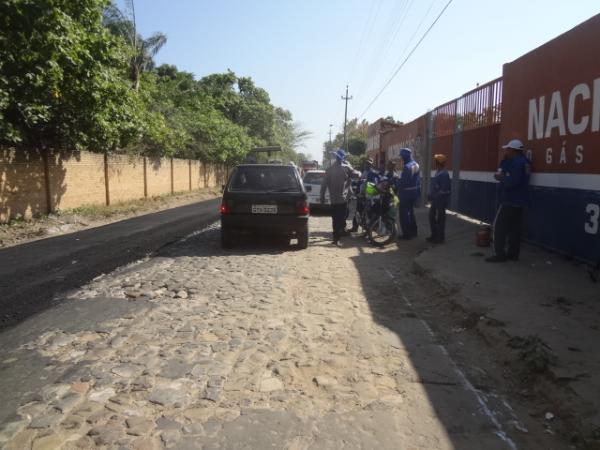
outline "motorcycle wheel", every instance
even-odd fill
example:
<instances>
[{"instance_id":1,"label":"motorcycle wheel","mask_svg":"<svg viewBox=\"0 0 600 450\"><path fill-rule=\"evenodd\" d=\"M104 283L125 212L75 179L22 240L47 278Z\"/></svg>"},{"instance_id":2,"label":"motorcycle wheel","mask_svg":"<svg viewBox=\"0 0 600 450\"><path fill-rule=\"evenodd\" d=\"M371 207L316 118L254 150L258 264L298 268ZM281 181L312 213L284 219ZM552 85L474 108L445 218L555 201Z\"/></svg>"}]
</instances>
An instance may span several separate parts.
<instances>
[{"instance_id":1,"label":"motorcycle wheel","mask_svg":"<svg viewBox=\"0 0 600 450\"><path fill-rule=\"evenodd\" d=\"M396 239L396 229L395 222L389 218L384 216L385 217L379 217L371 223L368 228L367 235L370 241L377 247L382 247L391 243Z\"/></svg>"}]
</instances>

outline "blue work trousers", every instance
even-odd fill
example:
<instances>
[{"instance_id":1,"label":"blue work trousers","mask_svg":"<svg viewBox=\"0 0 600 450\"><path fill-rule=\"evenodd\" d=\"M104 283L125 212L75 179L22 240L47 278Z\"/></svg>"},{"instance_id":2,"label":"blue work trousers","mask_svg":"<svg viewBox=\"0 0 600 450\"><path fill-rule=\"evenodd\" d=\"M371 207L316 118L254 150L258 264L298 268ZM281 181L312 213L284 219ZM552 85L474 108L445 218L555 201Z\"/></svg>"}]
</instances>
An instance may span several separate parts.
<instances>
[{"instance_id":1,"label":"blue work trousers","mask_svg":"<svg viewBox=\"0 0 600 450\"><path fill-rule=\"evenodd\" d=\"M403 237L408 238L417 237L417 225L414 212L414 206L417 199L411 198L404 198L400 200L399 214L400 218L400 223Z\"/></svg>"}]
</instances>

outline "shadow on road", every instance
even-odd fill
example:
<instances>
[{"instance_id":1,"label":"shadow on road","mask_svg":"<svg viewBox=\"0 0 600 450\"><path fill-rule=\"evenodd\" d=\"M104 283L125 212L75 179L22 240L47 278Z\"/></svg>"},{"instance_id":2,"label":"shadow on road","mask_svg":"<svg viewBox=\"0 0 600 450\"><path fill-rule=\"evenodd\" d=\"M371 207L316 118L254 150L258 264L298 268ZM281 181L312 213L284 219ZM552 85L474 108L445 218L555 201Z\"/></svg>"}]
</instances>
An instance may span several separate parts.
<instances>
[{"instance_id":1,"label":"shadow on road","mask_svg":"<svg viewBox=\"0 0 600 450\"><path fill-rule=\"evenodd\" d=\"M350 237L343 240L343 247L353 246L358 248L359 254L351 258L359 274L366 299L374 321L394 334L397 339L390 341L390 346L406 353L411 365L404 373L396 375L397 389L406 393L410 398L410 393L425 392L436 421L443 427L454 449L511 449L511 444L494 421L503 414L497 411L490 413L482 404L477 392L466 379L432 329L419 315L419 302L435 305L435 299L424 297L428 291L417 284L426 281L413 273L413 257L428 248L422 239L398 242L375 252L365 250L372 247L364 238Z\"/></svg>"}]
</instances>

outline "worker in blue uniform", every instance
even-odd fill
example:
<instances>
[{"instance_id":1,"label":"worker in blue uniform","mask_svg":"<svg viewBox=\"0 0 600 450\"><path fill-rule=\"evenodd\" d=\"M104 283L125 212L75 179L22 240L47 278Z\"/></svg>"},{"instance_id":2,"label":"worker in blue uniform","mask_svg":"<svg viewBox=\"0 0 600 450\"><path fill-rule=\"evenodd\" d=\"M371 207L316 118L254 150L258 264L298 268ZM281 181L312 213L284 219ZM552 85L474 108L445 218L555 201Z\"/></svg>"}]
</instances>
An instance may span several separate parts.
<instances>
[{"instance_id":1,"label":"worker in blue uniform","mask_svg":"<svg viewBox=\"0 0 600 450\"><path fill-rule=\"evenodd\" d=\"M515 138L502 147L505 151L505 156L498 171L494 176L499 183L499 205L493 225L493 255L487 258L487 262L503 262L507 260L518 260L520 252L520 239L523 210L529 203L529 182L531 171L531 163L525 155L523 143Z\"/></svg>"},{"instance_id":2,"label":"worker in blue uniform","mask_svg":"<svg viewBox=\"0 0 600 450\"><path fill-rule=\"evenodd\" d=\"M431 236L425 240L429 242L438 244L445 241L446 210L450 196L451 190L451 183L449 174L446 168L447 157L442 154L435 154L434 159L437 171L432 179L428 198L431 202L429 214L429 220L431 232Z\"/></svg>"},{"instance_id":3,"label":"worker in blue uniform","mask_svg":"<svg viewBox=\"0 0 600 450\"><path fill-rule=\"evenodd\" d=\"M414 207L417 200L420 196L420 169L418 163L413 159L411 149L403 147L400 151L400 156L403 162L403 167L400 177L396 179L396 192L400 200L399 214L402 233L401 239L412 239L417 236L417 225L414 213Z\"/></svg>"}]
</instances>

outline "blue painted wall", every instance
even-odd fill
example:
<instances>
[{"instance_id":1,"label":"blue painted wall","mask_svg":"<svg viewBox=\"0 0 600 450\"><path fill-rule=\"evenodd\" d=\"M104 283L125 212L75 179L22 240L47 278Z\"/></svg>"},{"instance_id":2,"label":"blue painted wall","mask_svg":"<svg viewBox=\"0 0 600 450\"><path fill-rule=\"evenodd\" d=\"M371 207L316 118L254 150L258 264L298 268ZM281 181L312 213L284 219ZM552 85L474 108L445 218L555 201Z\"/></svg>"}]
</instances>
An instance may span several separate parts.
<instances>
[{"instance_id":1,"label":"blue painted wall","mask_svg":"<svg viewBox=\"0 0 600 450\"><path fill-rule=\"evenodd\" d=\"M465 180L460 180L458 187L458 213L489 223L493 222L497 203L497 184L495 183Z\"/></svg>"},{"instance_id":2,"label":"blue painted wall","mask_svg":"<svg viewBox=\"0 0 600 450\"><path fill-rule=\"evenodd\" d=\"M600 233L592 234L586 231L586 223L588 229L593 228L594 213L588 212L589 205L600 205L600 191L530 186L530 205L524 212L524 238L532 243L587 262L594 265L600 263ZM461 180L459 184L458 203L458 213L489 223L493 223L497 202L497 183Z\"/></svg>"}]
</instances>

